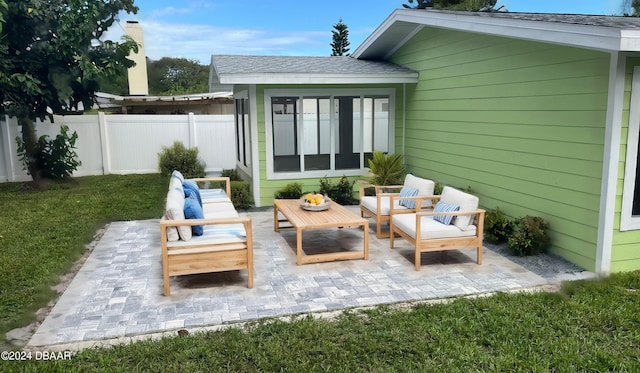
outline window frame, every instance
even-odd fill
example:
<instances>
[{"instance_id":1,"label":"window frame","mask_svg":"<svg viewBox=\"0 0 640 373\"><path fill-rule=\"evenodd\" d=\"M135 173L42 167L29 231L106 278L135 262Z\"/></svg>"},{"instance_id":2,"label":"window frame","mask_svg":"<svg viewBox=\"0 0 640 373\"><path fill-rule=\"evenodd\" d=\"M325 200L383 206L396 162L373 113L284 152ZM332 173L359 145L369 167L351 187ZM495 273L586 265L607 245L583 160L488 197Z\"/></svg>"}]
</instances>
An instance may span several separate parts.
<instances>
[{"instance_id":1,"label":"window frame","mask_svg":"<svg viewBox=\"0 0 640 373\"><path fill-rule=\"evenodd\" d=\"M249 173L252 165L252 157L253 151L252 146L251 119L251 101L247 91L243 91L234 94L234 128L235 144L236 146L243 145L242 154L242 159L240 159L241 148L236 148L236 166L245 172ZM242 106L244 110L242 114L243 121L241 130L238 126L238 101L243 99L244 103ZM243 133L243 144L240 144L238 136L239 130Z\"/></svg>"},{"instance_id":2,"label":"window frame","mask_svg":"<svg viewBox=\"0 0 640 373\"><path fill-rule=\"evenodd\" d=\"M636 169L638 165L638 157L640 134L640 66L636 66L633 73L628 126L627 145L624 180L622 198L622 206L620 224L620 231L640 230L640 215L633 216L633 203L636 186Z\"/></svg>"},{"instance_id":3,"label":"window frame","mask_svg":"<svg viewBox=\"0 0 640 373\"><path fill-rule=\"evenodd\" d=\"M274 172L274 152L272 110L271 105L272 97L296 97L302 100L306 97L326 97L331 99L331 112L334 113L334 98L344 96L364 97L371 96L385 96L389 99L388 140L388 147L391 153L394 148L395 130L395 88L344 88L336 89L322 88L320 89L264 89L264 96L265 133L266 143L266 174L268 180L280 180L302 178L320 178L325 177L360 176L367 172L369 167L365 167L364 146L362 146L360 153L360 168L354 169L336 169L334 160L335 154L334 144L335 140L335 128L332 115L331 134L331 165L335 169L325 170L312 170L289 172ZM304 149L300 155L304 163ZM302 141L302 134L297 141ZM363 137L363 130L359 134Z\"/></svg>"}]
</instances>

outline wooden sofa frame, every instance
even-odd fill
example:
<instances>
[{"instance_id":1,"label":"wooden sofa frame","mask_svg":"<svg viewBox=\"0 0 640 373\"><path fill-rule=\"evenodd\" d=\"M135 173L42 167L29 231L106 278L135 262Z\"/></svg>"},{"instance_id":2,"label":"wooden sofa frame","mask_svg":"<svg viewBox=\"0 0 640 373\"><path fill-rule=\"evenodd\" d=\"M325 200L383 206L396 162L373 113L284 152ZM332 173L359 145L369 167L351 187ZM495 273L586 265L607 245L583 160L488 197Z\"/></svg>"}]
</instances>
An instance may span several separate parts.
<instances>
[{"instance_id":1,"label":"wooden sofa frame","mask_svg":"<svg viewBox=\"0 0 640 373\"><path fill-rule=\"evenodd\" d=\"M393 209L393 200L390 200L390 215L385 215L372 211L360 203L360 211L361 217L369 217L374 219L376 224L376 237L380 239L385 238L389 238L390 234L390 227L388 232L382 232L382 224L390 222L392 214L403 214L414 213L419 209L418 205L416 209ZM399 192L392 193L388 190L399 190L403 188L403 185L377 186L370 184L361 183L359 190L359 195L361 199L365 194L365 189L372 187L374 188L377 201L376 205L381 206L381 199L385 197L394 197L399 198L400 194ZM403 197L403 199L413 199L417 201L426 200L431 198L423 198L426 196L415 196L413 197Z\"/></svg>"},{"instance_id":2,"label":"wooden sofa frame","mask_svg":"<svg viewBox=\"0 0 640 373\"><path fill-rule=\"evenodd\" d=\"M420 272L421 266L421 253L428 252L470 248L475 248L477 252L477 264L482 265L483 234L483 230L485 210L479 209L473 211L451 212L446 212L420 211L420 202L417 202L416 221L416 227L415 238L398 228L394 229L393 220L393 210L391 215L389 244L392 250L394 247L394 239L396 235L402 237L415 247L415 270ZM455 216L472 215L471 221L475 221L476 231L474 236L469 236L450 238L443 238L421 239L421 216L438 216ZM440 196L432 196L433 203L436 203Z\"/></svg>"},{"instance_id":3,"label":"wooden sofa frame","mask_svg":"<svg viewBox=\"0 0 640 373\"><path fill-rule=\"evenodd\" d=\"M165 296L170 296L170 277L175 276L246 269L248 273L248 288L253 288L253 266L252 223L249 217L206 219L160 220L164 291ZM244 242L233 240L226 242L222 240L211 241L199 239L195 237L177 247L172 247L167 238L167 227L202 225L227 225L229 224L243 224L246 235ZM230 199L230 181L228 177L213 177L207 178L190 179L199 182L225 181L227 195Z\"/></svg>"}]
</instances>

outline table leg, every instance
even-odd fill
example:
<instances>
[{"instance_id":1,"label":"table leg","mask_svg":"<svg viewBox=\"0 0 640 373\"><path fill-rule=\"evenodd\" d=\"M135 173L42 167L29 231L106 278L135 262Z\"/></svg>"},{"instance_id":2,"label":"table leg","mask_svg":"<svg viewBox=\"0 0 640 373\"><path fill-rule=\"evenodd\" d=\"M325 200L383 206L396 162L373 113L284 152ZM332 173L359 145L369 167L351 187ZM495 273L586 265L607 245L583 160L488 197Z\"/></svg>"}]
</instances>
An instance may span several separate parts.
<instances>
[{"instance_id":1,"label":"table leg","mask_svg":"<svg viewBox=\"0 0 640 373\"><path fill-rule=\"evenodd\" d=\"M274 203L274 230L275 232L279 232L279 226L278 213L278 209L276 205Z\"/></svg>"},{"instance_id":2,"label":"table leg","mask_svg":"<svg viewBox=\"0 0 640 373\"><path fill-rule=\"evenodd\" d=\"M298 265L302 265L302 238L303 230L299 228L296 228L296 243L297 263Z\"/></svg>"},{"instance_id":3,"label":"table leg","mask_svg":"<svg viewBox=\"0 0 640 373\"><path fill-rule=\"evenodd\" d=\"M367 222L363 224L364 246L364 260L368 260L369 252L369 231L368 222Z\"/></svg>"}]
</instances>

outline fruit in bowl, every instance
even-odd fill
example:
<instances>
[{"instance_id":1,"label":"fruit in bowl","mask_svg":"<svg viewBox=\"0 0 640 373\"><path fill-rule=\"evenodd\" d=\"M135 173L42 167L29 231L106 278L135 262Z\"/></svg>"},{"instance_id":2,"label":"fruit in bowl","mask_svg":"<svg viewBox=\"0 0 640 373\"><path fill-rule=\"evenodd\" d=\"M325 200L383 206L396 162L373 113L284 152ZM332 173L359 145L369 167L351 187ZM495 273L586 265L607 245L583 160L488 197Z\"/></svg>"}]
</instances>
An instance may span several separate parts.
<instances>
[{"instance_id":1,"label":"fruit in bowl","mask_svg":"<svg viewBox=\"0 0 640 373\"><path fill-rule=\"evenodd\" d=\"M323 205L325 203L325 199L323 195L314 193L309 193L304 196L304 203L313 206Z\"/></svg>"}]
</instances>

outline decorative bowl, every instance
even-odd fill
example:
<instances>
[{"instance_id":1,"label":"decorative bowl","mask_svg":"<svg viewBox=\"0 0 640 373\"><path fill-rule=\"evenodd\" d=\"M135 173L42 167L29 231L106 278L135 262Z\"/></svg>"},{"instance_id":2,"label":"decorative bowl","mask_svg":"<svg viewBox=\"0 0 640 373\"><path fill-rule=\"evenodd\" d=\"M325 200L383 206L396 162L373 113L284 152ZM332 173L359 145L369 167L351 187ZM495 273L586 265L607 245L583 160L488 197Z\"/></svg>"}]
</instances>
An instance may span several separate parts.
<instances>
[{"instance_id":1,"label":"decorative bowl","mask_svg":"<svg viewBox=\"0 0 640 373\"><path fill-rule=\"evenodd\" d=\"M308 211L324 211L329 209L330 207L330 199L326 196L324 196L324 203L317 205L313 205L306 201L304 197L301 199L300 203L300 207L305 210Z\"/></svg>"}]
</instances>

